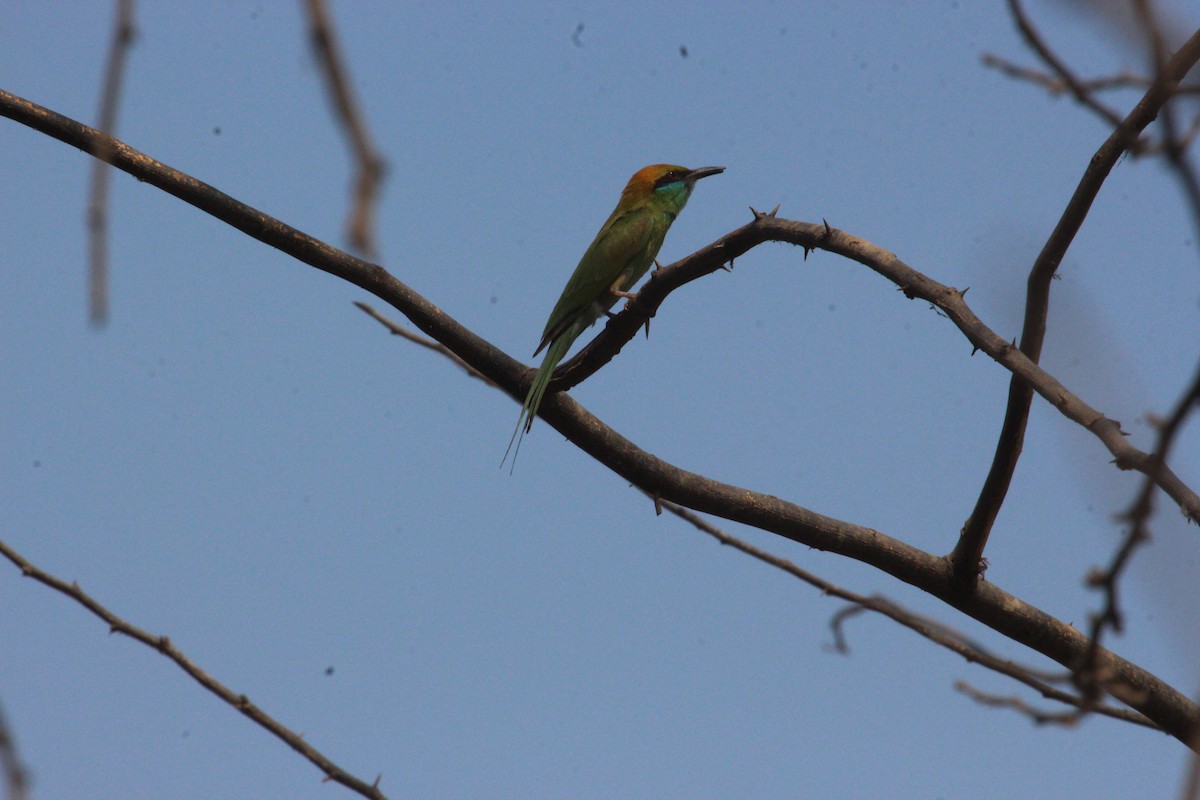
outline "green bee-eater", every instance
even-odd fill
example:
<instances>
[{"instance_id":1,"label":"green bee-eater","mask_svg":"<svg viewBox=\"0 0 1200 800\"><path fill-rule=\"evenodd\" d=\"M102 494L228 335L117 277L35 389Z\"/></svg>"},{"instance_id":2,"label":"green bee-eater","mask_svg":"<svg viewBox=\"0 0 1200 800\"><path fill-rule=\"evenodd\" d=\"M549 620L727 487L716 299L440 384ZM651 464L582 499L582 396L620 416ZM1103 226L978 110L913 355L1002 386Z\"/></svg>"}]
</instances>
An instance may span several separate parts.
<instances>
[{"instance_id":1,"label":"green bee-eater","mask_svg":"<svg viewBox=\"0 0 1200 800\"><path fill-rule=\"evenodd\" d=\"M519 451L521 438L531 427L554 371L577 337L603 315L621 297L633 297L629 292L653 263L672 223L686 204L697 179L723 172L725 167L686 168L674 165L658 164L642 168L633 175L622 192L619 202L581 259L550 315L535 356L544 348L549 347L522 406L514 436Z\"/></svg>"}]
</instances>

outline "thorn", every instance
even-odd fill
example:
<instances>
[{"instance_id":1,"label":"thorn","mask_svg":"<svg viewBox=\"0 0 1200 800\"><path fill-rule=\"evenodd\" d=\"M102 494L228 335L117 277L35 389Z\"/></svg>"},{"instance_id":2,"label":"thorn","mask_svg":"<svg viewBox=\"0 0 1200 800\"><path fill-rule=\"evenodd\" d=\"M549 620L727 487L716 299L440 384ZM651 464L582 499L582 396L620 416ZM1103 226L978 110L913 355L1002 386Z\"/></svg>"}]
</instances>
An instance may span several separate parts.
<instances>
[{"instance_id":1,"label":"thorn","mask_svg":"<svg viewBox=\"0 0 1200 800\"><path fill-rule=\"evenodd\" d=\"M652 495L654 503L656 516L661 516L663 512L661 497L657 492Z\"/></svg>"},{"instance_id":2,"label":"thorn","mask_svg":"<svg viewBox=\"0 0 1200 800\"><path fill-rule=\"evenodd\" d=\"M756 210L753 206L749 206L749 209L752 213L754 219L756 220L760 219L763 215L762 213Z\"/></svg>"},{"instance_id":3,"label":"thorn","mask_svg":"<svg viewBox=\"0 0 1200 800\"><path fill-rule=\"evenodd\" d=\"M654 269L651 273L651 278L655 277L664 267L657 258L653 259Z\"/></svg>"},{"instance_id":4,"label":"thorn","mask_svg":"<svg viewBox=\"0 0 1200 800\"><path fill-rule=\"evenodd\" d=\"M652 318L648 317L645 322L644 328L645 332L646 339L648 339L650 330L650 322Z\"/></svg>"},{"instance_id":5,"label":"thorn","mask_svg":"<svg viewBox=\"0 0 1200 800\"><path fill-rule=\"evenodd\" d=\"M770 218L775 218L780 207L780 204L777 204L771 212L767 216L772 217Z\"/></svg>"},{"instance_id":6,"label":"thorn","mask_svg":"<svg viewBox=\"0 0 1200 800\"><path fill-rule=\"evenodd\" d=\"M959 293L960 297L960 298L964 298L968 291L969 291L970 287L969 286L965 288Z\"/></svg>"},{"instance_id":7,"label":"thorn","mask_svg":"<svg viewBox=\"0 0 1200 800\"><path fill-rule=\"evenodd\" d=\"M803 258L804 261L807 261L807 258L810 252L811 248L802 245L804 253Z\"/></svg>"},{"instance_id":8,"label":"thorn","mask_svg":"<svg viewBox=\"0 0 1200 800\"><path fill-rule=\"evenodd\" d=\"M972 347L971 356L972 358L978 351L979 353L980 348L978 345L976 345Z\"/></svg>"},{"instance_id":9,"label":"thorn","mask_svg":"<svg viewBox=\"0 0 1200 800\"><path fill-rule=\"evenodd\" d=\"M832 230L829 224L825 218L821 218L825 229L824 233L824 237L828 238L831 234Z\"/></svg>"}]
</instances>

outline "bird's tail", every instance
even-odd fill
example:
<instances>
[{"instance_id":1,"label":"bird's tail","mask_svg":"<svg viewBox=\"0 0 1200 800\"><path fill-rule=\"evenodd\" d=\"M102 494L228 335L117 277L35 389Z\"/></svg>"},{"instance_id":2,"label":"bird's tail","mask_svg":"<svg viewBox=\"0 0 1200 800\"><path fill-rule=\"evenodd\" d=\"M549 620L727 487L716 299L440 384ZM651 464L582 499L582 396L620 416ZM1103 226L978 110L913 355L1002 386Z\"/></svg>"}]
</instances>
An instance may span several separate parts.
<instances>
[{"instance_id":1,"label":"bird's tail","mask_svg":"<svg viewBox=\"0 0 1200 800\"><path fill-rule=\"evenodd\" d=\"M555 369L570 347L575 337L563 335L550 344L523 403L517 424L505 453L501 466L508 458L510 451L513 455L512 468L515 468L515 463L524 434L530 430ZM515 452L513 447L516 443Z\"/></svg>"}]
</instances>

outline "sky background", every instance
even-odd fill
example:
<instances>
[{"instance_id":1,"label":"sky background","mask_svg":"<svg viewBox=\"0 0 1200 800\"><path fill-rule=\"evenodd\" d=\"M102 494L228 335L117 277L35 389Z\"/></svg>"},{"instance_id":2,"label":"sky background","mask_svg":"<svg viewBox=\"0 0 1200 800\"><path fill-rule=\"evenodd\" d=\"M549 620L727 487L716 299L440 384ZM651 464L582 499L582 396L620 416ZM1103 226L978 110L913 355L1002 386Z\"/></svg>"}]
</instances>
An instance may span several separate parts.
<instances>
[{"instance_id":1,"label":"sky background","mask_svg":"<svg viewBox=\"0 0 1200 800\"><path fill-rule=\"evenodd\" d=\"M870 614L849 622L850 655L833 654L828 622L843 604L722 546L666 514L543 424L534 424L513 476L499 466L519 405L436 356L394 337L351 305L365 293L285 257L151 187L115 172L111 197L112 319L102 331L87 324L84 215L89 158L7 119L0 123L0 537L43 569L79 585L126 620L160 634L341 765L396 798L1177 797L1188 755L1175 739L1102 718L1068 731L977 704L952 688L956 680L1044 706L1033 694ZM380 261L403 281L505 351L527 360L563 284L635 169L659 161L728 169L700 183L661 252L671 262L750 220L748 205L861 235L966 295L973 309L1003 337L1018 335L1027 270L1107 129L1078 106L981 66L984 52L1035 66L1000 3L550 4L334 3L333 14L366 120L390 168L379 213ZM937 554L950 552L991 460L1009 378L946 320L856 263L769 244L670 296L651 328L572 395L628 438L674 464L882 531ZM281 743L200 688L171 663L11 568L0 573L0 699L39 798L351 797ZM311 56L299 3L140 3L117 132L125 142L313 235L341 247L351 165ZM1196 242L1176 185L1159 161L1120 162L1054 282L1044 366L1149 449L1148 413L1167 413L1196 368L1200 321ZM1061 619L1083 627L1100 598L1082 586L1088 568L1109 563L1139 477L1116 472L1100 442L1037 399L1016 480L990 542L988 579ZM1129 631L1111 646L1189 694L1200 688L1200 536L1161 495L1153 544L1139 552L1122 587ZM112 9L106 4L13 2L0 5L0 87L79 120L94 124ZM880 594L962 629L1011 659L1048 663L872 568L728 524L724 528L856 592ZM1108 21L1040 1L1028 10L1052 46L1084 76L1143 69L1142 53ZM1200 427L1194 422L1177 444L1176 472L1200 485ZM1123 114L1138 98L1126 91L1108 98ZM1200 21L1174 4L1185 31Z\"/></svg>"}]
</instances>

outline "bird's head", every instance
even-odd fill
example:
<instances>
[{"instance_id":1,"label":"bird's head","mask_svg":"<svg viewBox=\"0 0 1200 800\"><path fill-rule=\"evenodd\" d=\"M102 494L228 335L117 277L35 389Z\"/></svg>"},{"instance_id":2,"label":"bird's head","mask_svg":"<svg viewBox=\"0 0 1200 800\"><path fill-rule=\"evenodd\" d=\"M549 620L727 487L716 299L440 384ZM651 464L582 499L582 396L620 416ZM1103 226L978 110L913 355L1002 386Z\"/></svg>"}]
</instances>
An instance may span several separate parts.
<instances>
[{"instance_id":1,"label":"bird's head","mask_svg":"<svg viewBox=\"0 0 1200 800\"><path fill-rule=\"evenodd\" d=\"M706 167L694 169L668 164L657 164L642 168L633 175L622 193L622 202L632 202L657 201L675 213L684 207L697 179L724 172L725 167Z\"/></svg>"}]
</instances>

